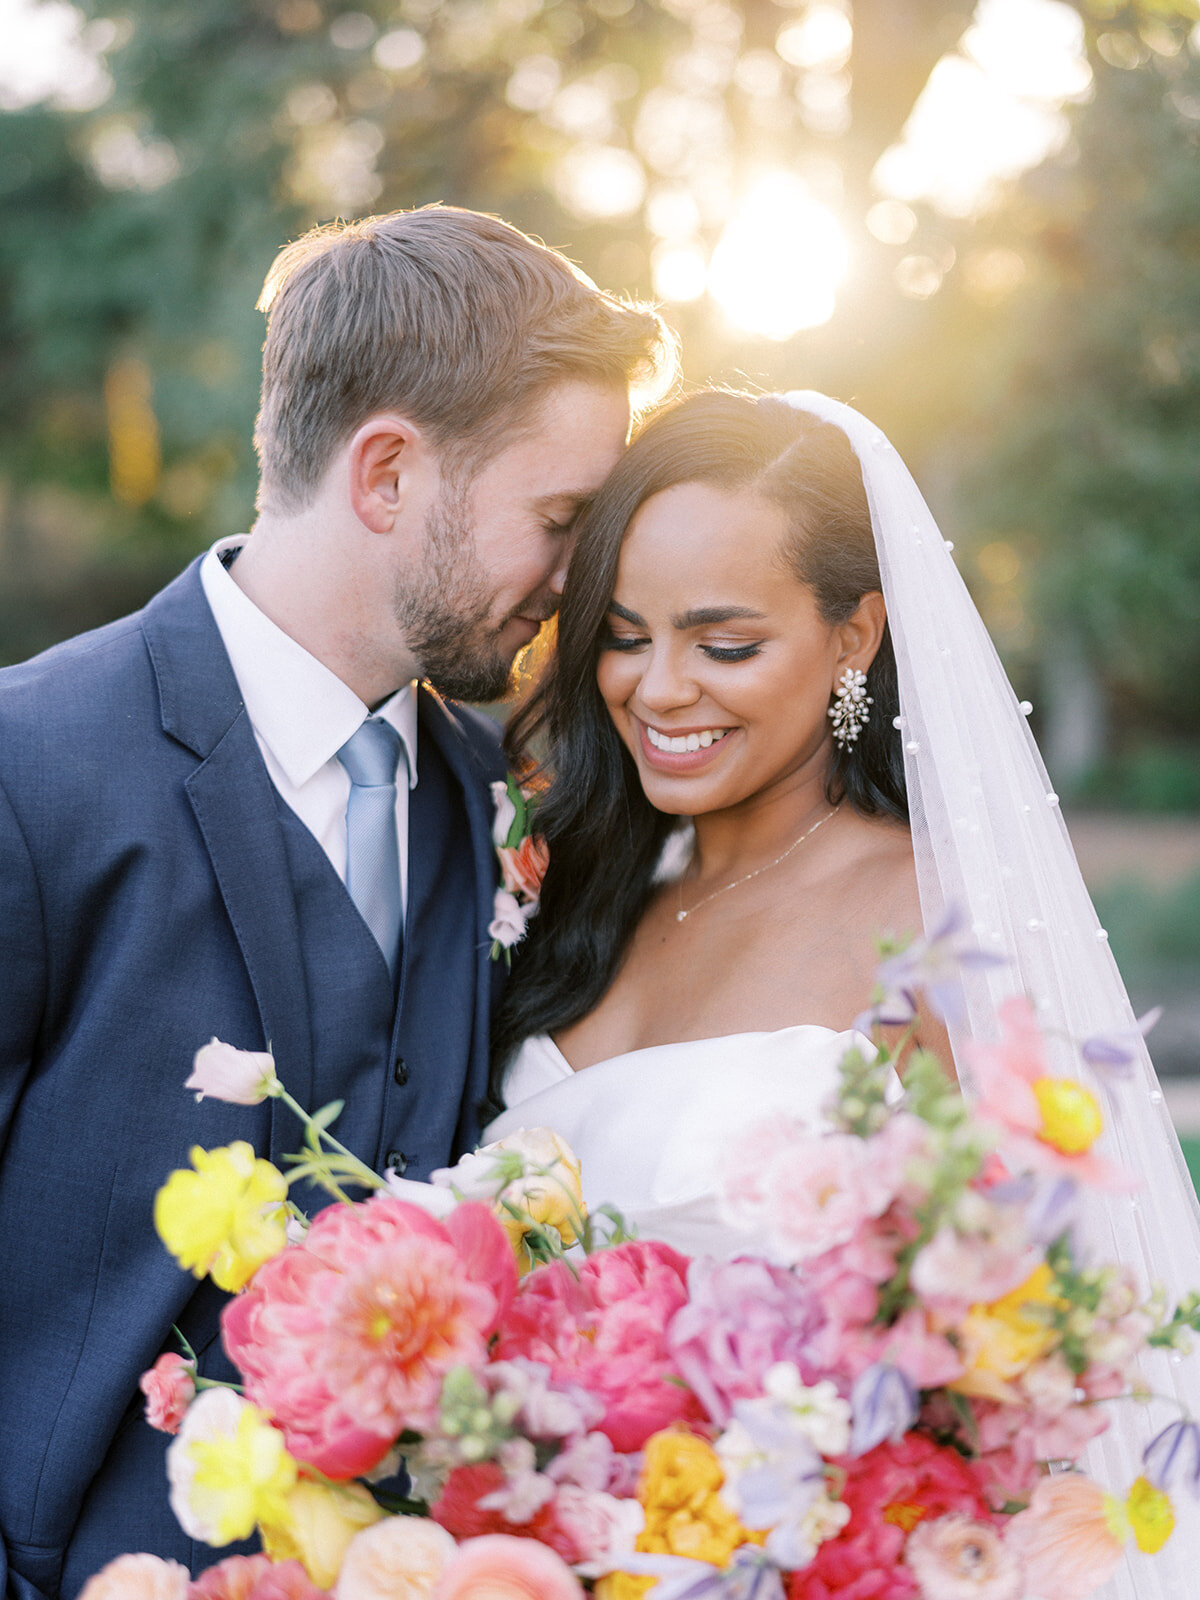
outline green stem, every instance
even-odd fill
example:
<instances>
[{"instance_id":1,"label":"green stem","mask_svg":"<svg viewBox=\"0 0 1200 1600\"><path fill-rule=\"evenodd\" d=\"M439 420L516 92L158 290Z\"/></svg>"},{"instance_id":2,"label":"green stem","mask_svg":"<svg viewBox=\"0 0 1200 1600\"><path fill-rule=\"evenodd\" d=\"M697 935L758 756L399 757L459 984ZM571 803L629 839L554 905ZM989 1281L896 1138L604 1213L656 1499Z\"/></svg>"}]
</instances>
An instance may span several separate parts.
<instances>
[{"instance_id":1,"label":"green stem","mask_svg":"<svg viewBox=\"0 0 1200 1600\"><path fill-rule=\"evenodd\" d=\"M358 1158L326 1129L316 1129L313 1118L290 1094L280 1082L276 1097L282 1100L300 1120L309 1132L310 1138L314 1133L318 1141L324 1139L346 1161L349 1175L353 1175L362 1186L372 1190L386 1187L384 1180ZM330 1179L329 1188L342 1199L348 1199Z\"/></svg>"}]
</instances>

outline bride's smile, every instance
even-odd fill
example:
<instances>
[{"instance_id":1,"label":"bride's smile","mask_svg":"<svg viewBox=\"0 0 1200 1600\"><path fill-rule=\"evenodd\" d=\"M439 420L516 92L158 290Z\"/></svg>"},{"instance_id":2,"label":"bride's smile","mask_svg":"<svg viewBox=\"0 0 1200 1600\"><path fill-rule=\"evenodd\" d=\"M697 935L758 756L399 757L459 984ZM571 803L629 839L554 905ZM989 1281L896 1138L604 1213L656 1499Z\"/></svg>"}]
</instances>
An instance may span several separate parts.
<instances>
[{"instance_id":1,"label":"bride's smile","mask_svg":"<svg viewBox=\"0 0 1200 1600\"><path fill-rule=\"evenodd\" d=\"M624 540L598 668L598 687L653 806L667 813L694 815L766 799L824 774L830 744L829 699L837 678L846 667L866 670L878 639L878 624L868 603L837 625L824 619L815 592L796 577L787 558L788 521L779 506L751 491L698 482L678 484L648 499L634 515Z\"/></svg>"}]
</instances>

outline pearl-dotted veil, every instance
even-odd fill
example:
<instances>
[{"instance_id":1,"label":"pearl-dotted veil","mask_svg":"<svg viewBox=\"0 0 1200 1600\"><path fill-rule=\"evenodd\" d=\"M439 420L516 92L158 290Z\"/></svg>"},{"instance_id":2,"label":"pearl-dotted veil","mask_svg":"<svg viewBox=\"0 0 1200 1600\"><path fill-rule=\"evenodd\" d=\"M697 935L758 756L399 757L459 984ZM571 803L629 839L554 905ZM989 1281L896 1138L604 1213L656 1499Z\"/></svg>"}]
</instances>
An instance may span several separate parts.
<instances>
[{"instance_id":1,"label":"pearl-dotted veil","mask_svg":"<svg viewBox=\"0 0 1200 1600\"><path fill-rule=\"evenodd\" d=\"M1161 1282L1172 1302L1200 1284L1200 1209L1147 1052L1136 1030L1128 997L1081 876L1055 794L1024 714L937 524L902 460L878 427L849 407L811 390L785 394L787 403L843 430L858 458L869 503L898 674L901 730L914 851L924 924L932 930L951 907L961 908L977 944L1006 958L1005 966L965 972L968 1023L951 1034L961 1083L971 1093L970 1065L961 1046L966 1036L994 1039L998 1005L1013 993L1028 993L1048 1040L1054 1070L1089 1084L1104 1108L1103 1150L1142 1180L1136 1195L1088 1195L1083 1226L1084 1243L1098 1259L1115 1260L1135 1270L1143 1291ZM1157 1352L1143 1363L1143 1376L1158 1398L1150 1404L1117 1400L1109 1430L1090 1447L1083 1464L1105 1488L1122 1498L1140 1471L1143 1445L1183 1407L1200 1421L1200 1354L1183 1359ZM1167 1546L1151 1560L1134 1551L1100 1595L1106 1600L1177 1600L1200 1591L1200 1507L1176 1491L1178 1524ZM1133 1069L1119 1084L1098 1080L1078 1054L1085 1037L1114 1034L1136 1041Z\"/></svg>"}]
</instances>

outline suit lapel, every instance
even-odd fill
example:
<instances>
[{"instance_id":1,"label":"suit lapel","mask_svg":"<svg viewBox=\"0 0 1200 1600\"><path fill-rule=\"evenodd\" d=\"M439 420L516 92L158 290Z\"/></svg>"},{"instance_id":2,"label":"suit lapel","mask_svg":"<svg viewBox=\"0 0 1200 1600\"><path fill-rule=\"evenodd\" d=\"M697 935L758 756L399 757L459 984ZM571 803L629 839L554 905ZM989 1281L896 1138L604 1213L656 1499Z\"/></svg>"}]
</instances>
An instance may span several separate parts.
<instances>
[{"instance_id":1,"label":"suit lapel","mask_svg":"<svg viewBox=\"0 0 1200 1600\"><path fill-rule=\"evenodd\" d=\"M151 603L143 615L143 629L158 683L164 732L201 758L185 784L256 999L264 1033L289 1091L305 1106L312 1092L311 1030L294 896L278 812L278 800L240 698L237 683L201 585L198 561ZM299 1147L299 1133L292 1113L272 1103L271 1156L277 1163L283 1153Z\"/></svg>"},{"instance_id":2,"label":"suit lapel","mask_svg":"<svg viewBox=\"0 0 1200 1600\"><path fill-rule=\"evenodd\" d=\"M453 712L431 691L421 685L418 690L418 711L423 725L437 746L462 789L470 827L475 883L475 935L477 945L475 1007L471 1071L464 1107L469 1108L482 1098L487 1084L493 975L486 929L493 916L493 901L498 879L498 866L491 835L493 809L487 783L503 773L499 762L492 766L475 750Z\"/></svg>"}]
</instances>

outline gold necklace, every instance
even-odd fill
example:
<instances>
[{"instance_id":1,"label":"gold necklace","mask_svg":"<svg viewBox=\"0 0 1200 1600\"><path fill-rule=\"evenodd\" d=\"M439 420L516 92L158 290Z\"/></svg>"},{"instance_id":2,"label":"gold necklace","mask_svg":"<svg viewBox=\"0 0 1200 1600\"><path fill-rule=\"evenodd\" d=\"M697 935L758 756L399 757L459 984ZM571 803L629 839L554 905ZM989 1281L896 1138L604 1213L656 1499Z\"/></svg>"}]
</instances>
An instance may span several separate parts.
<instances>
[{"instance_id":1,"label":"gold necklace","mask_svg":"<svg viewBox=\"0 0 1200 1600\"><path fill-rule=\"evenodd\" d=\"M683 906L683 877L679 881L679 908L674 917L679 924L715 898L782 864L798 847L837 812L839 808L835 806L802 834L776 859L713 891L686 910Z\"/></svg>"}]
</instances>

